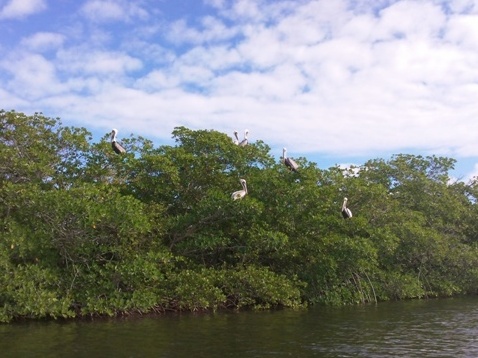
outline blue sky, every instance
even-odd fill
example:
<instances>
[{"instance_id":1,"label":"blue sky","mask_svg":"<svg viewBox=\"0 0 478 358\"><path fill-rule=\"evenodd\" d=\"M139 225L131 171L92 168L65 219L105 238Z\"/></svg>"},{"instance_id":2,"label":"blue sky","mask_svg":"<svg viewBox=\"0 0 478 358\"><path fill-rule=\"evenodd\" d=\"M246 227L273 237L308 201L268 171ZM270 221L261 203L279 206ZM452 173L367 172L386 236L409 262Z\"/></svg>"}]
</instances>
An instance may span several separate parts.
<instances>
[{"instance_id":1,"label":"blue sky","mask_svg":"<svg viewBox=\"0 0 478 358\"><path fill-rule=\"evenodd\" d=\"M194 129L216 129L232 136L233 130L249 129L251 142L260 139L271 145L272 153L278 160L285 145L291 157L303 156L325 168L338 164L363 164L367 159L379 158L388 159L395 153L448 156L458 160L455 176L466 181L478 172L478 0L135 0L0 0L0 108L32 113L38 110L51 117L61 117L63 124L86 127L99 138L114 127L119 129L119 138L132 134L145 136L158 144L172 144L171 133L176 125Z\"/></svg>"}]
</instances>

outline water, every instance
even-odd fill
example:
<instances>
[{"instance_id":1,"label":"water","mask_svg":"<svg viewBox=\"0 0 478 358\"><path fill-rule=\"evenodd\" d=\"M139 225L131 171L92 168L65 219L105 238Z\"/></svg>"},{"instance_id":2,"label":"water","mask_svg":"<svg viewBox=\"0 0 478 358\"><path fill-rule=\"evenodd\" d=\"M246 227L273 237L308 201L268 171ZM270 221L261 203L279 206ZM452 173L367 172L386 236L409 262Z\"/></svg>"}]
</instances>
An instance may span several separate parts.
<instances>
[{"instance_id":1,"label":"water","mask_svg":"<svg viewBox=\"0 0 478 358\"><path fill-rule=\"evenodd\" d=\"M150 317L61 322L34 322L0 325L0 357L165 357L377 357L478 357L478 297L379 303L375 305L347 307L314 307L307 310L284 310L268 312L253 312L202 314L170 314L157 317Z\"/></svg>"}]
</instances>

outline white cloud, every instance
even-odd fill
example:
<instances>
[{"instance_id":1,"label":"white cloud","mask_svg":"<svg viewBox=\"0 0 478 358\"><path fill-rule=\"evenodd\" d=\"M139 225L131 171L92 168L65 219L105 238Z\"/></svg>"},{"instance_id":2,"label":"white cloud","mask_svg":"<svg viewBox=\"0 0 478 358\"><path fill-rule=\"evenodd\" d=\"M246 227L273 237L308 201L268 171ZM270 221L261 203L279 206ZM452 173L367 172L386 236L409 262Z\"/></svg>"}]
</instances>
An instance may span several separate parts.
<instances>
[{"instance_id":1,"label":"white cloud","mask_svg":"<svg viewBox=\"0 0 478 358\"><path fill-rule=\"evenodd\" d=\"M229 28L221 21L210 16L205 16L201 22L201 28L191 28L184 19L178 20L173 23L169 26L168 35L170 41L176 44L189 43L199 45L204 43L225 41L231 39L237 35L237 29L233 27Z\"/></svg>"},{"instance_id":2,"label":"white cloud","mask_svg":"<svg viewBox=\"0 0 478 358\"><path fill-rule=\"evenodd\" d=\"M47 7L45 0L9 0L0 10L0 19L14 19L23 18L33 14L37 13L46 9Z\"/></svg>"},{"instance_id":3,"label":"white cloud","mask_svg":"<svg viewBox=\"0 0 478 358\"><path fill-rule=\"evenodd\" d=\"M375 30L373 33L377 40L389 40L398 37L414 38L419 37L425 38L431 40L438 35L441 29L445 25L446 16L442 11L440 7L429 2L425 1L404 0L391 5L380 12L380 17Z\"/></svg>"},{"instance_id":4,"label":"white cloud","mask_svg":"<svg viewBox=\"0 0 478 358\"><path fill-rule=\"evenodd\" d=\"M129 21L135 18L146 18L148 15L147 11L140 7L134 2L119 0L89 0L81 7L81 12L84 16L93 21L99 22L122 21Z\"/></svg>"},{"instance_id":5,"label":"white cloud","mask_svg":"<svg viewBox=\"0 0 478 358\"><path fill-rule=\"evenodd\" d=\"M224 7L225 5L226 0L204 0L204 2L205 4L219 9Z\"/></svg>"},{"instance_id":6,"label":"white cloud","mask_svg":"<svg viewBox=\"0 0 478 358\"><path fill-rule=\"evenodd\" d=\"M154 70L149 73L145 76L136 81L135 87L148 93L174 88L180 86L181 83L178 77L169 73L159 70Z\"/></svg>"},{"instance_id":7,"label":"white cloud","mask_svg":"<svg viewBox=\"0 0 478 358\"><path fill-rule=\"evenodd\" d=\"M442 0L442 2L446 4L453 12L460 13L466 12L469 13L473 13L477 14L478 12L478 1L476 0Z\"/></svg>"},{"instance_id":8,"label":"white cloud","mask_svg":"<svg viewBox=\"0 0 478 358\"><path fill-rule=\"evenodd\" d=\"M466 49L473 51L478 51L478 14L474 14L472 15L468 15L452 16L449 21L447 25L447 31L445 35L445 39L464 47Z\"/></svg>"},{"instance_id":9,"label":"white cloud","mask_svg":"<svg viewBox=\"0 0 478 358\"><path fill-rule=\"evenodd\" d=\"M26 108L30 109L29 106L29 101L23 100L18 96L11 93L13 92L0 88L0 108L8 111L9 110L17 110L17 108ZM34 112L35 110L31 111Z\"/></svg>"},{"instance_id":10,"label":"white cloud","mask_svg":"<svg viewBox=\"0 0 478 358\"><path fill-rule=\"evenodd\" d=\"M187 52L177 59L176 64L181 65L189 66L193 65L200 66L216 71L235 70L237 66L242 66L244 59L236 48L231 47L219 44L214 46L197 46Z\"/></svg>"},{"instance_id":11,"label":"white cloud","mask_svg":"<svg viewBox=\"0 0 478 358\"><path fill-rule=\"evenodd\" d=\"M0 62L0 68L9 73L11 77L7 82L6 89L15 89L11 91L25 100L34 101L38 99L57 94L63 92L63 87L58 81L56 75L56 70L54 64L41 55L29 53L23 53L16 56L10 56Z\"/></svg>"},{"instance_id":12,"label":"white cloud","mask_svg":"<svg viewBox=\"0 0 478 358\"><path fill-rule=\"evenodd\" d=\"M65 36L61 34L48 32L39 32L21 40L21 45L27 48L32 51L36 51L41 52L46 51L52 49L56 49L60 47L63 43L65 39Z\"/></svg>"},{"instance_id":13,"label":"white cloud","mask_svg":"<svg viewBox=\"0 0 478 358\"><path fill-rule=\"evenodd\" d=\"M233 2L232 8L234 13L239 17L243 19L246 18L252 20L256 19L257 20L263 18L264 14L261 10L259 6L259 2L254 0L239 0Z\"/></svg>"},{"instance_id":14,"label":"white cloud","mask_svg":"<svg viewBox=\"0 0 478 358\"><path fill-rule=\"evenodd\" d=\"M82 47L58 52L58 68L66 72L76 75L83 75L114 76L120 79L129 72L133 72L142 68L142 64L141 60L124 53L108 51L102 51Z\"/></svg>"},{"instance_id":15,"label":"white cloud","mask_svg":"<svg viewBox=\"0 0 478 358\"><path fill-rule=\"evenodd\" d=\"M154 1L129 2L121 0L90 0L82 3L78 23L74 22L75 36L67 31L61 34L51 28L32 31L12 51L15 55L2 60L3 69L8 68L8 77L1 76L0 88L14 98L49 108L62 118L80 118L93 127L113 125L138 134L156 136L166 141L175 125L183 125L193 128L213 128L232 134L232 129L249 128L251 140L261 139L272 146L287 146L292 153L317 153L348 158L337 162L354 162L353 156L378 156L385 153L413 150L444 155L478 156L477 132L478 54L477 0L396 0L368 1L330 0L236 1L208 0L209 7L217 10L197 17L185 16L169 23L152 15L168 9Z\"/></svg>"},{"instance_id":16,"label":"white cloud","mask_svg":"<svg viewBox=\"0 0 478 358\"><path fill-rule=\"evenodd\" d=\"M296 67L289 65L276 66L273 70L266 72L257 72L252 74L239 72L229 72L225 75L216 77L212 84L212 90L215 95L225 96L249 97L259 100L274 101L290 101L301 93L306 83L305 79ZM280 80L285 78L289 80Z\"/></svg>"}]
</instances>

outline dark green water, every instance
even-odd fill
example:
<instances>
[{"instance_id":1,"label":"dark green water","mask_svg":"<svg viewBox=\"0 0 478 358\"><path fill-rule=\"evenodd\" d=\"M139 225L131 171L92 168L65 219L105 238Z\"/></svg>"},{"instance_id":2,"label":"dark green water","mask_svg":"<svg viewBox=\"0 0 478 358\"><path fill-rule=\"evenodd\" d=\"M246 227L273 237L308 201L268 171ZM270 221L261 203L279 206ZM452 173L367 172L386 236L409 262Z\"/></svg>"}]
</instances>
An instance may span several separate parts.
<instances>
[{"instance_id":1,"label":"dark green water","mask_svg":"<svg viewBox=\"0 0 478 358\"><path fill-rule=\"evenodd\" d=\"M299 311L285 310L269 312L255 312L169 315L152 317L64 322L32 322L0 326L0 357L212 357L478 357L478 297L381 303L377 305L333 308L316 307Z\"/></svg>"}]
</instances>

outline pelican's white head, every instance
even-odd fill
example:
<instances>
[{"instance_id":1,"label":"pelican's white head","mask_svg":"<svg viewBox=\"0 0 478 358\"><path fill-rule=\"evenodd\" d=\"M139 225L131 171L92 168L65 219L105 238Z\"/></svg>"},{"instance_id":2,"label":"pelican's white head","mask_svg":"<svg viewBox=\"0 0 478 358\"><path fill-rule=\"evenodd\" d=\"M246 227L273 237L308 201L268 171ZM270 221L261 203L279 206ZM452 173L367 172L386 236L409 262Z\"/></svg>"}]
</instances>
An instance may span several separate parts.
<instances>
[{"instance_id":1,"label":"pelican's white head","mask_svg":"<svg viewBox=\"0 0 478 358\"><path fill-rule=\"evenodd\" d=\"M244 179L240 179L240 182L243 187L243 188L247 194L247 189L246 180Z\"/></svg>"},{"instance_id":2,"label":"pelican's white head","mask_svg":"<svg viewBox=\"0 0 478 358\"><path fill-rule=\"evenodd\" d=\"M113 128L111 133L111 137L112 141L116 141L116 136L118 132L118 130L114 128Z\"/></svg>"}]
</instances>

